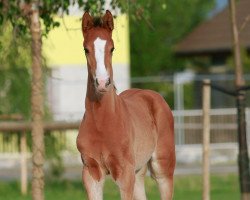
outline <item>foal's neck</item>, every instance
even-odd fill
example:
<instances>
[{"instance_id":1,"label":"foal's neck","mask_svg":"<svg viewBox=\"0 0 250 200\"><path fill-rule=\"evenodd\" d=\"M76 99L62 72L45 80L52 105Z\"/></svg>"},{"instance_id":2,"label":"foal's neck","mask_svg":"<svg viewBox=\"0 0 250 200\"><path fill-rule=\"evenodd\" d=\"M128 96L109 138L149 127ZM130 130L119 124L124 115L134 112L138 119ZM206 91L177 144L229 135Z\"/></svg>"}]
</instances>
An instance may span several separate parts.
<instances>
[{"instance_id":1,"label":"foal's neck","mask_svg":"<svg viewBox=\"0 0 250 200\"><path fill-rule=\"evenodd\" d=\"M87 91L85 103L86 111L88 111L92 113L92 114L99 115L101 114L103 116L108 117L108 115L115 114L118 102L117 101L117 95L115 89L113 85L108 86L111 87L106 93L102 94L98 94L95 89L95 87L93 82L94 81L89 78L88 77Z\"/></svg>"},{"instance_id":2,"label":"foal's neck","mask_svg":"<svg viewBox=\"0 0 250 200\"><path fill-rule=\"evenodd\" d=\"M117 121L119 117L120 108L119 104L120 104L118 95L116 93L115 89L112 84L108 87L112 87L105 94L101 95L96 93L95 88L93 82L88 82L87 93L85 102L86 112L86 116L91 122L99 133L103 133L103 134L112 132L113 128L117 123Z\"/></svg>"}]
</instances>

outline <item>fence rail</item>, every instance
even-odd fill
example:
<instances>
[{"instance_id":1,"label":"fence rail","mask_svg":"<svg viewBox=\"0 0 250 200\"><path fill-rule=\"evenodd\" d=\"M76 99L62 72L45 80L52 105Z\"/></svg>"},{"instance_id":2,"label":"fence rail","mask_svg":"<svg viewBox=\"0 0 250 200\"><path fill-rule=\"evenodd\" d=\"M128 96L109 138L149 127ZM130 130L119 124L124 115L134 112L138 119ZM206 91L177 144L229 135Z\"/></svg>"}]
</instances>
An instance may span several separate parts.
<instances>
[{"instance_id":1,"label":"fence rail","mask_svg":"<svg viewBox=\"0 0 250 200\"><path fill-rule=\"evenodd\" d=\"M203 128L202 121L202 110L185 110L181 111L173 111L175 119L176 144L202 144L202 132ZM227 109L211 109L210 113L211 123L210 128L211 126L211 143L228 143L237 142L237 112L236 108L229 108ZM246 108L246 116L247 130L248 140L250 143L250 108Z\"/></svg>"},{"instance_id":2,"label":"fence rail","mask_svg":"<svg viewBox=\"0 0 250 200\"><path fill-rule=\"evenodd\" d=\"M0 132L15 132L30 131L32 127L32 123L30 122L0 122ZM78 129L80 124L80 122L78 121L76 122L45 122L44 125L44 130L54 131L55 130L63 130Z\"/></svg>"},{"instance_id":3,"label":"fence rail","mask_svg":"<svg viewBox=\"0 0 250 200\"><path fill-rule=\"evenodd\" d=\"M175 119L175 126L176 144L202 144L202 132L203 128L202 121L202 110L183 110L181 111L173 111ZM211 117L211 143L228 143L237 142L237 112L235 108L229 108L227 109L211 109L210 115ZM32 126L31 122L23 122L20 121L16 122L0 122L0 143L2 143L2 146L13 146L13 151L12 147L6 148L12 152L19 150L18 146L21 140L16 138L16 135L21 133L30 131ZM76 130L79 128L80 122L64 122L45 122L44 125L45 132L65 131L70 130ZM246 118L247 128L248 140L250 140L250 108L246 108ZM5 149L0 148L0 153ZM10 133L8 136L6 136L6 133Z\"/></svg>"}]
</instances>

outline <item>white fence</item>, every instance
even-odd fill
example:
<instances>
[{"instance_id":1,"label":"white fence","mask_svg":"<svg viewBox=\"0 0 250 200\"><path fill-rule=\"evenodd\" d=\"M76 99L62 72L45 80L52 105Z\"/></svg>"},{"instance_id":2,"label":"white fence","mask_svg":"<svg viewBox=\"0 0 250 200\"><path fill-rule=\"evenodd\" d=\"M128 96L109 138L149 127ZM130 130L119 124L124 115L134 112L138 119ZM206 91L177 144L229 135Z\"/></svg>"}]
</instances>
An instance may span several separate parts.
<instances>
[{"instance_id":1,"label":"white fence","mask_svg":"<svg viewBox=\"0 0 250 200\"><path fill-rule=\"evenodd\" d=\"M202 144L202 132L203 128L202 121L202 110L182 110L178 111L173 111L175 119L175 140L177 145L183 145ZM223 143L237 143L237 110L234 108L229 108L227 109L211 109L211 137L210 141L214 144ZM19 139L18 134L10 134L0 133L0 152L17 152L19 149ZM246 115L247 133L248 143L250 146L250 108L246 108ZM72 144L66 144L66 146L70 146L75 145L75 141L72 143L72 140L69 140L72 134L66 134L68 139L65 141ZM59 135L65 135L63 132Z\"/></svg>"},{"instance_id":2,"label":"white fence","mask_svg":"<svg viewBox=\"0 0 250 200\"><path fill-rule=\"evenodd\" d=\"M175 122L175 126L176 144L200 144L202 140L202 128L203 130L202 121L202 110L181 110L179 111L174 111ZM227 109L211 109L211 115L210 113L211 121L211 143L237 143L237 110L234 108L229 108ZM250 108L246 108L246 114L247 134L248 142L250 145Z\"/></svg>"}]
</instances>

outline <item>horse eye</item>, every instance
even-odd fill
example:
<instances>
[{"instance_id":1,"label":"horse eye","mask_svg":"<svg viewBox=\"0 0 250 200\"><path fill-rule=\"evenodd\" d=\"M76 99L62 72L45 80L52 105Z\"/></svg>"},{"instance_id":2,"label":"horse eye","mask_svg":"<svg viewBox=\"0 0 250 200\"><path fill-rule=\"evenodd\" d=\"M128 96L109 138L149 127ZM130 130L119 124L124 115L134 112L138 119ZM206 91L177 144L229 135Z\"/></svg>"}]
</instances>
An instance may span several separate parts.
<instances>
[{"instance_id":1,"label":"horse eye","mask_svg":"<svg viewBox=\"0 0 250 200\"><path fill-rule=\"evenodd\" d=\"M90 51L86 48L84 48L85 54L88 54L89 52Z\"/></svg>"},{"instance_id":2,"label":"horse eye","mask_svg":"<svg viewBox=\"0 0 250 200\"><path fill-rule=\"evenodd\" d=\"M115 49L114 46L111 50L111 52L112 54Z\"/></svg>"}]
</instances>

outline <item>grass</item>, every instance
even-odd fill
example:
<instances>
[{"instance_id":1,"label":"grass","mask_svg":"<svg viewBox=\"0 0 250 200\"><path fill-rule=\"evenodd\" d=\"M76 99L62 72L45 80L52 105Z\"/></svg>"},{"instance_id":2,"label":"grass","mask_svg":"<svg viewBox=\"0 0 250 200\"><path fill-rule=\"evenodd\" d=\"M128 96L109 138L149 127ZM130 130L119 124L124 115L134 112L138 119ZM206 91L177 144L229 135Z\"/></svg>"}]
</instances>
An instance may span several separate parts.
<instances>
[{"instance_id":1,"label":"grass","mask_svg":"<svg viewBox=\"0 0 250 200\"><path fill-rule=\"evenodd\" d=\"M57 199L64 200L81 200L86 199L86 195L83 189L82 185L80 181L47 181L45 188L45 200L53 200ZM238 177L235 175L220 175L216 176L211 176L211 199L214 200L222 200L220 199L233 200L240 199L239 187L238 182ZM174 200L200 200L202 195L202 183L201 176L177 176L175 179L175 189ZM31 196L30 192L27 196L21 196L19 191L20 185L16 182L0 182L0 199L9 200L31 200ZM117 188L111 180L107 180L105 184L104 193L104 200L115 200L120 199L119 192ZM147 177L146 180L146 186L147 196L149 200L155 200L160 199L159 194L157 187L155 183L151 178Z\"/></svg>"}]
</instances>

